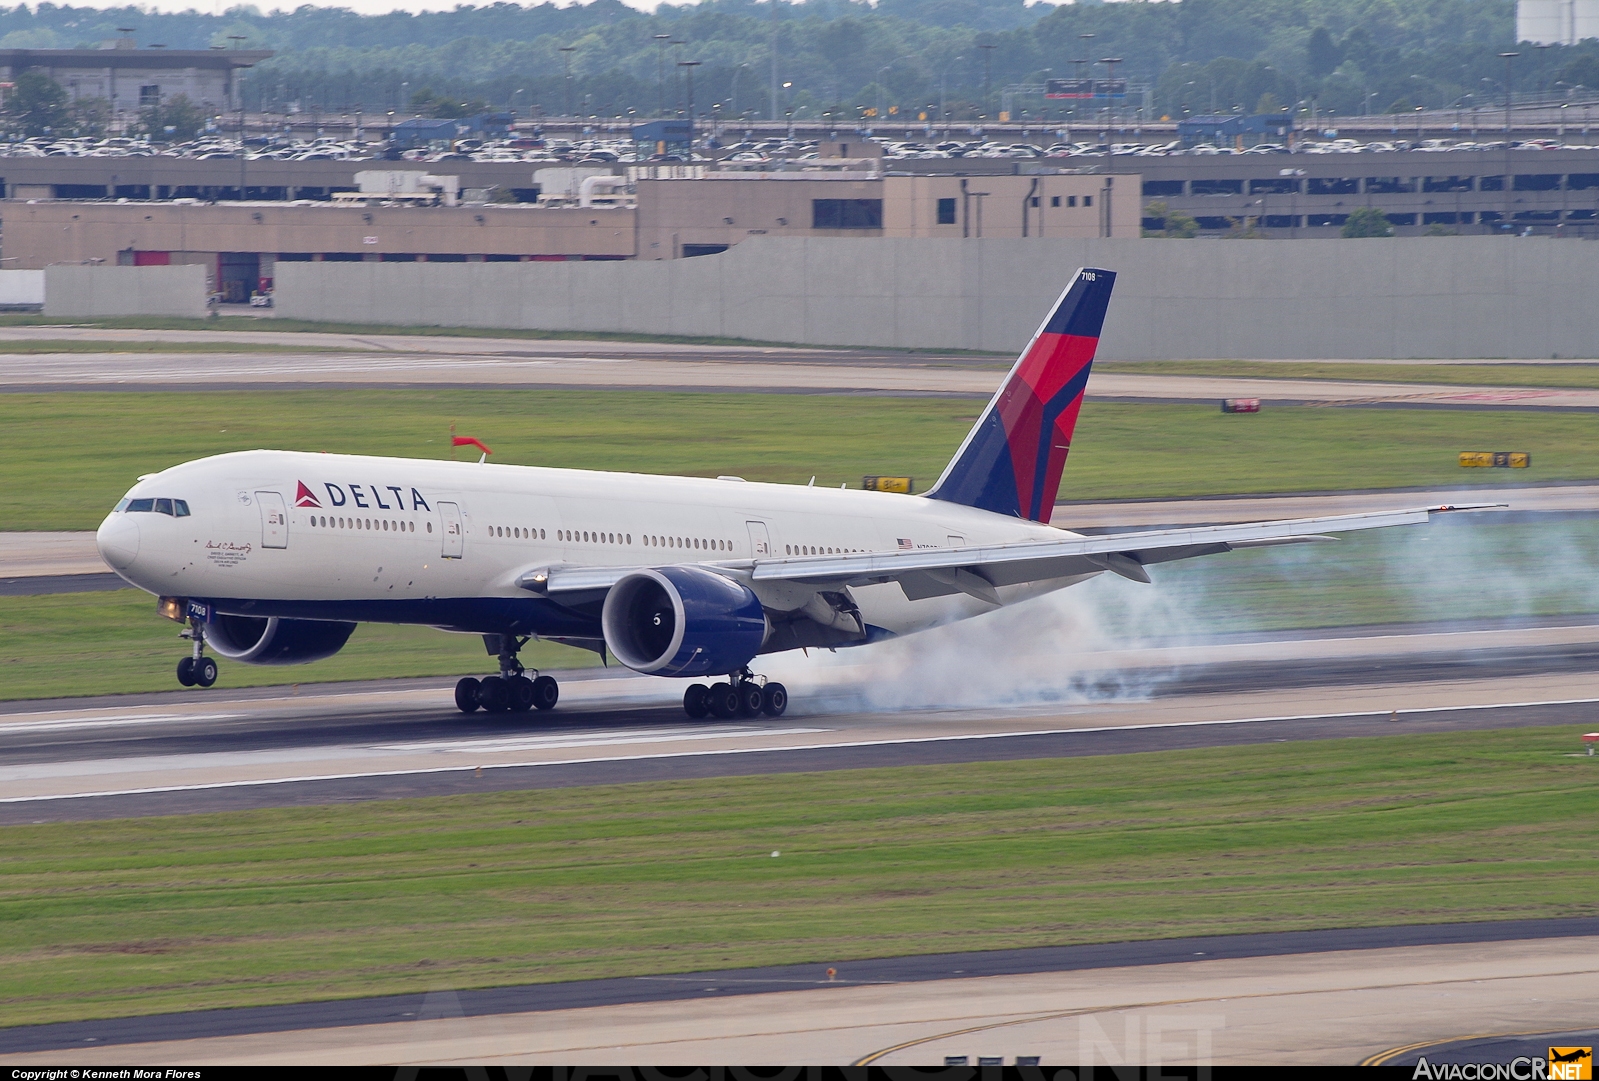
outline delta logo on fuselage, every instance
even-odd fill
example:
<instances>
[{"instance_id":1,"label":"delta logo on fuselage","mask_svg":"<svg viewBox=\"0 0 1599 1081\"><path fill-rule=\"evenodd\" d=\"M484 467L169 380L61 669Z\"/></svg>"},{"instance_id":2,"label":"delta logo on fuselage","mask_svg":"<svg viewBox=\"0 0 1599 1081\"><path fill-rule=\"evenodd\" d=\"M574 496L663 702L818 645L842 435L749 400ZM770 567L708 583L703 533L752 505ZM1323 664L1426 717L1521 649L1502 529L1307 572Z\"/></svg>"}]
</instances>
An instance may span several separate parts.
<instances>
[{"instance_id":1,"label":"delta logo on fuselage","mask_svg":"<svg viewBox=\"0 0 1599 1081\"><path fill-rule=\"evenodd\" d=\"M298 481L294 506L304 508L331 508L349 505L364 509L432 510L429 504L415 487L409 487L410 508L406 506L405 486L346 483L342 485L324 481L323 486L327 494L326 504L302 481ZM392 493L393 505L384 501L384 493Z\"/></svg>"}]
</instances>

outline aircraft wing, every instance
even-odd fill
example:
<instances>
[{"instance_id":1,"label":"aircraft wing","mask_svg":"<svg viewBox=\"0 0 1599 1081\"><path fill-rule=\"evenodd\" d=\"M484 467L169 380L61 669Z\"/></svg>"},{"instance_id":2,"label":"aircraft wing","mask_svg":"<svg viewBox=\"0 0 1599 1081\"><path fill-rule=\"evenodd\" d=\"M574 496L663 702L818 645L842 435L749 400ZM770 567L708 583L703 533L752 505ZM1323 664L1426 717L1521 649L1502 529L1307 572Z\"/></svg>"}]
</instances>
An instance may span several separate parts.
<instances>
[{"instance_id":1,"label":"aircraft wing","mask_svg":"<svg viewBox=\"0 0 1599 1081\"><path fill-rule=\"evenodd\" d=\"M1107 570L1138 582L1150 583L1147 565L1247 548L1333 539L1329 533L1425 523L1436 513L1500 508L1505 504L1457 504L1388 511L1191 528L1132 532L993 545L714 562L701 565L753 581L790 582L820 588L898 582L912 600L963 592L997 604L996 586L1047 580ZM526 573L517 583L523 587L552 595L602 592L636 568L556 566Z\"/></svg>"}]
</instances>

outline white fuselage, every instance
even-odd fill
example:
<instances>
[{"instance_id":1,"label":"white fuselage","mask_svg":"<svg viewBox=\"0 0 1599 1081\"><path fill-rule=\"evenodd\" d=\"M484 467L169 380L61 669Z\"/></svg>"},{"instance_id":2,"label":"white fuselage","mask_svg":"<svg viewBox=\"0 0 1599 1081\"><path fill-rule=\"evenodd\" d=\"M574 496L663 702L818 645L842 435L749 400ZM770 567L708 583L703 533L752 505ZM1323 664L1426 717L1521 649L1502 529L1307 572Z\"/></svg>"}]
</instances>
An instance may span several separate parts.
<instances>
[{"instance_id":1,"label":"white fuselage","mask_svg":"<svg viewBox=\"0 0 1599 1081\"><path fill-rule=\"evenodd\" d=\"M142 478L128 498L183 500L190 514L114 511L101 526L98 542L107 561L132 584L158 595L205 599L224 610L267 611L284 602L312 618L428 623L473 631L494 630L475 618L442 620L429 600L531 600L516 580L533 569L558 565L652 567L680 564L737 564L802 555L992 544L1063 537L1052 527L923 497L804 486L414 459L253 450L201 459ZM896 636L989 611L994 605L964 594L911 601L897 584L858 586L853 596L866 623ZM1080 581L1082 576L998 589L1005 604ZM785 597L761 596L769 607L786 607ZM559 627L533 633L572 633Z\"/></svg>"}]
</instances>

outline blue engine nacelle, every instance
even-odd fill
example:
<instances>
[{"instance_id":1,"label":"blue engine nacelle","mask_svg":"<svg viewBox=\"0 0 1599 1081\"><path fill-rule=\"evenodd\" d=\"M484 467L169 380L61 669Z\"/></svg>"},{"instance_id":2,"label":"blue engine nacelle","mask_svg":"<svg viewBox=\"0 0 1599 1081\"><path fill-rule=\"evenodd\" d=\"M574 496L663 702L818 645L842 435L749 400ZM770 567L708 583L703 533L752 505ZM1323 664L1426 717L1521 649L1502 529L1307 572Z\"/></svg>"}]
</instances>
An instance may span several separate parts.
<instances>
[{"instance_id":1,"label":"blue engine nacelle","mask_svg":"<svg viewBox=\"0 0 1599 1081\"><path fill-rule=\"evenodd\" d=\"M602 628L607 647L626 666L641 673L665 676L720 675L738 671L757 655L769 631L762 605L751 589L711 571L691 566L673 566L630 573L609 590L602 612Z\"/></svg>"},{"instance_id":2,"label":"blue engine nacelle","mask_svg":"<svg viewBox=\"0 0 1599 1081\"><path fill-rule=\"evenodd\" d=\"M356 623L231 615L219 615L205 627L206 641L217 654L229 659L257 665L283 665L305 663L330 657L344 646L355 628Z\"/></svg>"}]
</instances>

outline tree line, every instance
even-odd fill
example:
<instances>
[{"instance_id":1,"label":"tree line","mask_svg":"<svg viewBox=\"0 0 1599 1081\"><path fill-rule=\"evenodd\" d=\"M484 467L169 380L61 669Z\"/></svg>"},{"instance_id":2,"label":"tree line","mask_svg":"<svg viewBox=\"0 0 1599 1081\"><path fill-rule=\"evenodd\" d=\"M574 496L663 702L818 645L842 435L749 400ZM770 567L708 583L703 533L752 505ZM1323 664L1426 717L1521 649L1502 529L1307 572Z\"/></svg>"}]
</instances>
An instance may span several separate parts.
<instances>
[{"instance_id":1,"label":"tree line","mask_svg":"<svg viewBox=\"0 0 1599 1081\"><path fill-rule=\"evenodd\" d=\"M141 45L193 48L240 45L277 52L245 76L244 91L251 110L441 116L475 107L514 108L519 114L637 118L693 112L706 116L814 119L828 113L836 123L991 119L1008 103L1015 118L1059 123L1073 106L1038 94L1046 79L1115 74L1149 90L1150 117L1302 109L1342 115L1503 104L1506 93L1559 95L1599 89L1599 43L1523 49L1509 70L1497 54L1514 49L1514 0L1132 0L1051 5L1020 0L706 0L641 12L614 0L564 6L499 3L444 12L371 16L312 6L268 14L238 6L218 16L52 6L0 8L0 48L88 46L132 26ZM1127 112L1145 100L1136 93L1118 107Z\"/></svg>"}]
</instances>

